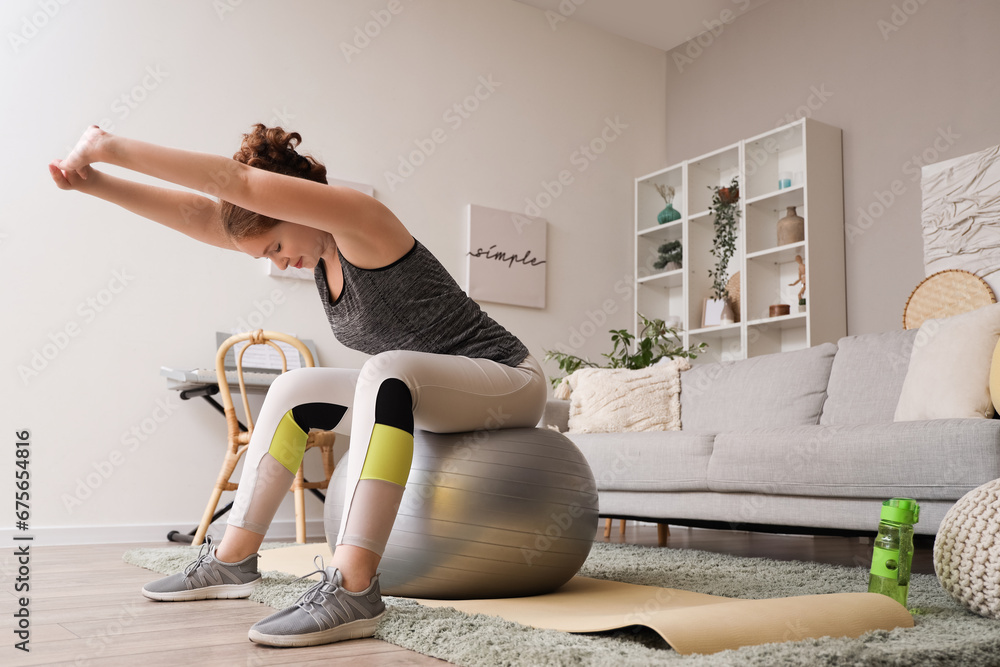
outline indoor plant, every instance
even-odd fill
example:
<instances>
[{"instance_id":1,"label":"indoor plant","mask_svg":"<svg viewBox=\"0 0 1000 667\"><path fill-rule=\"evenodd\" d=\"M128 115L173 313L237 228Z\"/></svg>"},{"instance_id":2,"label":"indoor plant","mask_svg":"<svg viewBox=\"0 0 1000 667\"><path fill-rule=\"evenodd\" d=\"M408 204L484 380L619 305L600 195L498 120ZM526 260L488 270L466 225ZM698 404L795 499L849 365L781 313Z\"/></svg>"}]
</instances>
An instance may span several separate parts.
<instances>
[{"instance_id":1,"label":"indoor plant","mask_svg":"<svg viewBox=\"0 0 1000 667\"><path fill-rule=\"evenodd\" d=\"M665 358L684 357L694 359L708 347L705 342L692 347L684 348L675 328L667 326L663 319L649 319L638 313L643 325L637 337L625 330L610 330L613 346L611 353L601 353L609 362L601 365L575 355L557 351L546 350L544 360L556 360L561 371L568 375L583 367L639 369L650 366ZM554 387L561 381L562 377L551 377L550 381Z\"/></svg>"},{"instance_id":2,"label":"indoor plant","mask_svg":"<svg viewBox=\"0 0 1000 667\"><path fill-rule=\"evenodd\" d=\"M658 269L675 270L682 267L683 250L681 240L673 240L660 245L658 249L659 258L654 264L654 268Z\"/></svg>"},{"instance_id":3,"label":"indoor plant","mask_svg":"<svg viewBox=\"0 0 1000 667\"><path fill-rule=\"evenodd\" d=\"M728 264L736 250L737 224L740 214L738 203L740 195L738 181L735 176L728 187L709 186L713 191L712 205L708 208L714 215L715 234L711 251L716 260L715 268L709 270L709 275L713 280L713 294L716 299L724 299L729 296L726 285L728 276Z\"/></svg>"},{"instance_id":4,"label":"indoor plant","mask_svg":"<svg viewBox=\"0 0 1000 667\"><path fill-rule=\"evenodd\" d=\"M714 312L721 310L721 324L727 324L735 321L735 315L729 303L729 295L727 286L728 274L728 265L736 250L736 242L740 212L738 204L740 195L738 179L734 177L728 186L708 186L713 192L712 203L709 209L714 215L714 226L715 232L711 253L716 259L715 269L709 269L709 275L713 280L713 299L706 300L706 314L710 309ZM712 301L715 305L708 303Z\"/></svg>"}]
</instances>

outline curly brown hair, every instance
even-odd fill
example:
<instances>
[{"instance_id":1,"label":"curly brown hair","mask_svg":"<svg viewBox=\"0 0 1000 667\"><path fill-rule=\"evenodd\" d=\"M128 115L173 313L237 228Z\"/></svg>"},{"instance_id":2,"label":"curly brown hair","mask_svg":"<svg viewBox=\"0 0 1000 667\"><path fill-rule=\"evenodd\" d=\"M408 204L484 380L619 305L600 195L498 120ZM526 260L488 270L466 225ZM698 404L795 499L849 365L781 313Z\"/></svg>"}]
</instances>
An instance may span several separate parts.
<instances>
[{"instance_id":1,"label":"curly brown hair","mask_svg":"<svg viewBox=\"0 0 1000 667\"><path fill-rule=\"evenodd\" d=\"M298 154L295 149L302 140L300 133L286 131L280 127L269 127L257 122L249 133L243 135L241 148L233 156L234 160L254 167L277 173L327 184L326 168L311 156ZM224 229L231 239L238 241L256 237L277 225L280 221L243 208L223 200L221 204L221 217Z\"/></svg>"}]
</instances>

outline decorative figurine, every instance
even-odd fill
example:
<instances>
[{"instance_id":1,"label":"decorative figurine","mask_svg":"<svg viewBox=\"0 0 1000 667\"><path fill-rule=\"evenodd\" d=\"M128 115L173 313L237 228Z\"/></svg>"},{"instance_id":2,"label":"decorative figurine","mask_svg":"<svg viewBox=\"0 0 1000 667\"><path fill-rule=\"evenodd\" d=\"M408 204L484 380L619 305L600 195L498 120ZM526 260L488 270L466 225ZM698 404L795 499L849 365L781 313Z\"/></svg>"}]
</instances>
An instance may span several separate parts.
<instances>
[{"instance_id":1,"label":"decorative figurine","mask_svg":"<svg viewBox=\"0 0 1000 667\"><path fill-rule=\"evenodd\" d=\"M798 265L798 280L788 285L793 286L801 283L801 287L798 295L799 303L804 303L804 296L806 288L805 266L801 255L796 255L795 260Z\"/></svg>"}]
</instances>

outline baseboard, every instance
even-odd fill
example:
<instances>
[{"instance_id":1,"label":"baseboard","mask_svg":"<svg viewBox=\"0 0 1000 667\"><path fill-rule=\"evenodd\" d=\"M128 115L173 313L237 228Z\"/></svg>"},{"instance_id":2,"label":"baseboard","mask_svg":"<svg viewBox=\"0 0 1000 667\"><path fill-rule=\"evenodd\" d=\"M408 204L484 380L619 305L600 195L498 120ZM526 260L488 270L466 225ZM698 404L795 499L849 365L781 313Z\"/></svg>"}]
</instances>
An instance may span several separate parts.
<instances>
[{"instance_id":1,"label":"baseboard","mask_svg":"<svg viewBox=\"0 0 1000 667\"><path fill-rule=\"evenodd\" d=\"M25 533L9 528L0 529L0 548L26 543L20 539L15 542L14 538L32 537L30 544L37 546L49 546L126 543L150 543L161 542L165 545L176 544L167 540L167 533L175 530L186 534L195 527L189 524L165 524L37 527ZM296 532L294 519L274 521L265 537L269 541L276 540L294 542ZM322 518L306 521L307 540L322 540L325 534ZM220 539L226 524L221 519L210 527L209 534Z\"/></svg>"}]
</instances>

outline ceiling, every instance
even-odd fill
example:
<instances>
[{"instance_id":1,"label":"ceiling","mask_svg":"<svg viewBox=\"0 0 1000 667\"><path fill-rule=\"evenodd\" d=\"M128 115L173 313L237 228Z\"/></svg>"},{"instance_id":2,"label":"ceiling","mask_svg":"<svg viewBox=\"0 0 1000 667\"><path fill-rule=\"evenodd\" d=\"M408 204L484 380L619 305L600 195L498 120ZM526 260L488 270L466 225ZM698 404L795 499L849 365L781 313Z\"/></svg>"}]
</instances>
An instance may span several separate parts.
<instances>
[{"instance_id":1,"label":"ceiling","mask_svg":"<svg viewBox=\"0 0 1000 667\"><path fill-rule=\"evenodd\" d=\"M600 28L614 34L663 50L668 51L708 30L710 26L717 25L724 11L730 11L734 17L758 7L769 0L516 0L522 3ZM557 28L562 22L554 23Z\"/></svg>"}]
</instances>

